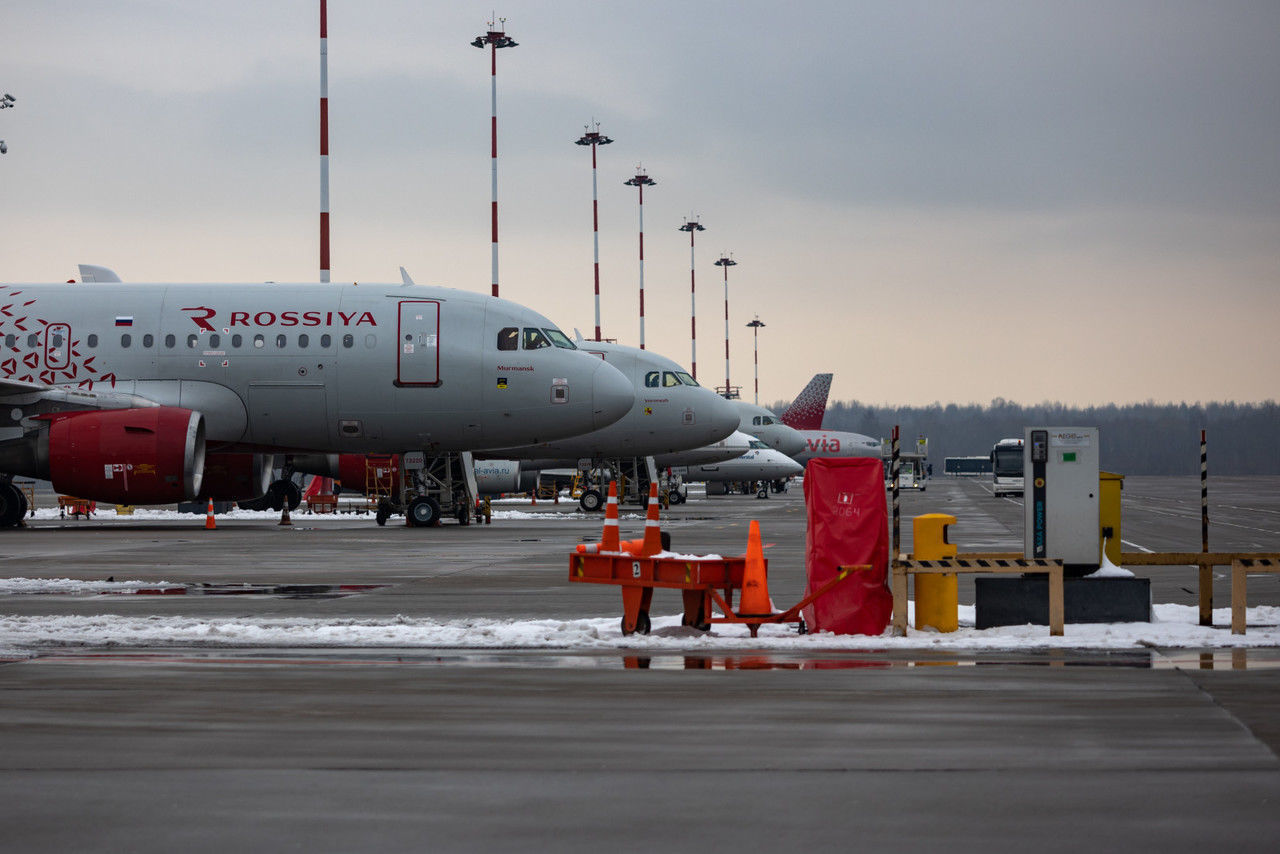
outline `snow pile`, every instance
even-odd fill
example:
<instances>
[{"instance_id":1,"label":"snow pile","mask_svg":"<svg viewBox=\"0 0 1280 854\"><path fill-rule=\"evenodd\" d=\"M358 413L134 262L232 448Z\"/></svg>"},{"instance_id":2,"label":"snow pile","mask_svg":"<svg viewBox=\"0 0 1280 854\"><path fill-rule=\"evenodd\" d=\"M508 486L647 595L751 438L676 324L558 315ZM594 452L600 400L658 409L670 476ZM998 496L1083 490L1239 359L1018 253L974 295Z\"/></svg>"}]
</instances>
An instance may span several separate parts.
<instances>
[{"instance_id":1,"label":"snow pile","mask_svg":"<svg viewBox=\"0 0 1280 854\"><path fill-rule=\"evenodd\" d=\"M140 589L147 589L185 586L172 584L166 581L114 581L78 580L66 578L54 579L36 579L20 577L0 578L0 595L78 595L101 594L132 593Z\"/></svg>"},{"instance_id":2,"label":"snow pile","mask_svg":"<svg viewBox=\"0 0 1280 854\"><path fill-rule=\"evenodd\" d=\"M680 615L654 617L651 635L622 637L619 616L573 619L505 620L482 618L439 620L399 616L383 619L337 619L258 617L218 619L164 616L0 616L0 652L17 652L70 647L271 647L480 649L663 650L707 651L757 649L781 651L898 650L926 649L940 651L1027 650L1052 648L1117 650L1150 647L1280 647L1280 606L1261 606L1248 609L1250 627L1245 637L1229 634L1230 609L1215 610L1216 628L1199 626L1196 606L1156 605L1153 623L1067 625L1064 637L1050 637L1046 626L1023 625L980 630L972 628L972 605L960 611L970 625L950 634L909 630L906 638L841 636L823 633L798 636L793 626L765 625L754 640L743 625L718 624L707 634L680 625Z\"/></svg>"}]
</instances>

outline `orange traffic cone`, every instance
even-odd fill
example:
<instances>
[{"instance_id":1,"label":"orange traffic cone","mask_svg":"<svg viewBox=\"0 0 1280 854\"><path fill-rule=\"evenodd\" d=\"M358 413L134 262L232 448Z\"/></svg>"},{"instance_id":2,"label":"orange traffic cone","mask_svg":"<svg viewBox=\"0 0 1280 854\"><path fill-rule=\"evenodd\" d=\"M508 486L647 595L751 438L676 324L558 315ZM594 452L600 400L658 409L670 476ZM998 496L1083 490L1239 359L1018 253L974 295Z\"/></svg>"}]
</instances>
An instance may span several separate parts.
<instances>
[{"instance_id":1,"label":"orange traffic cone","mask_svg":"<svg viewBox=\"0 0 1280 854\"><path fill-rule=\"evenodd\" d=\"M643 544L640 554L642 556L650 556L663 551L659 519L660 505L658 499L658 489L656 482L650 484L650 486Z\"/></svg>"},{"instance_id":2,"label":"orange traffic cone","mask_svg":"<svg viewBox=\"0 0 1280 854\"><path fill-rule=\"evenodd\" d=\"M606 511L599 551L604 552L615 552L620 551L619 536L619 517L616 481L610 481L606 503Z\"/></svg>"},{"instance_id":3,"label":"orange traffic cone","mask_svg":"<svg viewBox=\"0 0 1280 854\"><path fill-rule=\"evenodd\" d=\"M212 498L209 498L207 508L207 514L206 518L205 529L210 530L216 529L216 525L213 501Z\"/></svg>"},{"instance_id":4,"label":"orange traffic cone","mask_svg":"<svg viewBox=\"0 0 1280 854\"><path fill-rule=\"evenodd\" d=\"M750 523L743 579L743 585L740 598L738 616L765 616L773 613L772 605L767 586L767 578L760 533L758 521L752 519Z\"/></svg>"}]
</instances>

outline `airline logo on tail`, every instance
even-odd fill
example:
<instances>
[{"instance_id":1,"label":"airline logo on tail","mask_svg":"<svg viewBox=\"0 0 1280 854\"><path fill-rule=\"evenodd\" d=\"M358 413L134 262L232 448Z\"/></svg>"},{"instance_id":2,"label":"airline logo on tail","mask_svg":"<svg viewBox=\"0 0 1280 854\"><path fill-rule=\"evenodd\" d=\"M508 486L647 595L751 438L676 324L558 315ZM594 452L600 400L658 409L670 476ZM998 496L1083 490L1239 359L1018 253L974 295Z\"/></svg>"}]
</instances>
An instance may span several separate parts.
<instances>
[{"instance_id":1,"label":"airline logo on tail","mask_svg":"<svg viewBox=\"0 0 1280 854\"><path fill-rule=\"evenodd\" d=\"M795 400L780 416L782 423L796 430L821 430L833 375L832 373L816 374Z\"/></svg>"}]
</instances>

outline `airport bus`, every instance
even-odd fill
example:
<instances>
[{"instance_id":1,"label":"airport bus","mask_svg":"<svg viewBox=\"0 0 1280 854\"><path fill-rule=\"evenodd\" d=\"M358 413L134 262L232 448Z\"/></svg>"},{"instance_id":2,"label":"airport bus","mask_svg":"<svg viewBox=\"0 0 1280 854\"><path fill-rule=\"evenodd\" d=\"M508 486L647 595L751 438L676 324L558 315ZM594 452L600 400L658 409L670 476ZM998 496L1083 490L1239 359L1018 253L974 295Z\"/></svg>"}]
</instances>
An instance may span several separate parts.
<instances>
[{"instance_id":1,"label":"airport bus","mask_svg":"<svg viewBox=\"0 0 1280 854\"><path fill-rule=\"evenodd\" d=\"M1023 438L1009 438L1000 440L994 445L991 455L994 496L999 497L1006 495L1022 495L1024 490L1023 451Z\"/></svg>"}]
</instances>

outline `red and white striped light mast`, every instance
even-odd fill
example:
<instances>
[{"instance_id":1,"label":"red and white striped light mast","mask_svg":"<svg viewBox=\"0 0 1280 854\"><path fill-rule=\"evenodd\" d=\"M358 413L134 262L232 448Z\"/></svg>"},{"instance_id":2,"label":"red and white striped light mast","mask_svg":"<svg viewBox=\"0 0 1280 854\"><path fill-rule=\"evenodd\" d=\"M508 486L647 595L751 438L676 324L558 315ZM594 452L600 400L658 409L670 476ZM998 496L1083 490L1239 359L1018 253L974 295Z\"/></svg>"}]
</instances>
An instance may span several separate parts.
<instances>
[{"instance_id":1,"label":"red and white striped light mast","mask_svg":"<svg viewBox=\"0 0 1280 854\"><path fill-rule=\"evenodd\" d=\"M327 33L327 0L320 0L320 182L321 186L320 197L320 282L328 283L330 279L329 191L328 136Z\"/></svg>"},{"instance_id":2,"label":"red and white striped light mast","mask_svg":"<svg viewBox=\"0 0 1280 854\"><path fill-rule=\"evenodd\" d=\"M758 315L756 315L752 322L745 325L753 330L753 347L754 381L754 403L758 405L759 401L758 392L758 330L766 325L758 319Z\"/></svg>"},{"instance_id":3,"label":"red and white striped light mast","mask_svg":"<svg viewBox=\"0 0 1280 854\"><path fill-rule=\"evenodd\" d=\"M609 144L614 140L599 132L599 123L595 122L595 130L591 130L590 126L586 126L586 133L576 141L577 146L591 146L592 160L593 218L594 272L595 341L601 341L600 279L599 268L597 159L597 146Z\"/></svg>"},{"instance_id":4,"label":"red and white striped light mast","mask_svg":"<svg viewBox=\"0 0 1280 854\"><path fill-rule=\"evenodd\" d=\"M723 394L726 399L733 399L738 397L730 383L730 358L729 335L729 305L728 270L730 266L735 266L737 262L733 260L731 256L723 256L713 263L717 266L722 266L724 273L724 303L725 349L725 368L726 380Z\"/></svg>"},{"instance_id":5,"label":"red and white striped light mast","mask_svg":"<svg viewBox=\"0 0 1280 854\"><path fill-rule=\"evenodd\" d=\"M497 30L492 20L488 24L489 30L484 34L476 37L471 43L474 47L482 48L487 45L491 47L491 178L492 190L491 213L492 297L499 296L498 226L497 173L496 60L496 50L500 48L515 47L519 44L505 34L505 18L499 18Z\"/></svg>"},{"instance_id":6,"label":"red and white striped light mast","mask_svg":"<svg viewBox=\"0 0 1280 854\"><path fill-rule=\"evenodd\" d=\"M645 349L644 252L643 195L644 186L654 186L656 182L644 174L642 165L637 165L637 175L623 183L626 185L637 186L639 195L639 349Z\"/></svg>"},{"instance_id":7,"label":"red and white striped light mast","mask_svg":"<svg viewBox=\"0 0 1280 854\"><path fill-rule=\"evenodd\" d=\"M706 229L695 218L687 221L677 229L689 233L690 238L691 308L691 371L693 378L697 380L696 355L696 285L695 262L695 233Z\"/></svg>"}]
</instances>

